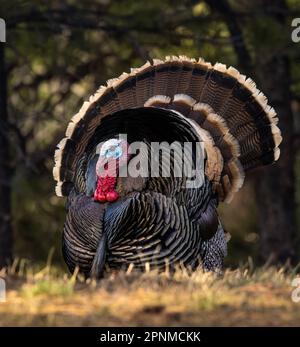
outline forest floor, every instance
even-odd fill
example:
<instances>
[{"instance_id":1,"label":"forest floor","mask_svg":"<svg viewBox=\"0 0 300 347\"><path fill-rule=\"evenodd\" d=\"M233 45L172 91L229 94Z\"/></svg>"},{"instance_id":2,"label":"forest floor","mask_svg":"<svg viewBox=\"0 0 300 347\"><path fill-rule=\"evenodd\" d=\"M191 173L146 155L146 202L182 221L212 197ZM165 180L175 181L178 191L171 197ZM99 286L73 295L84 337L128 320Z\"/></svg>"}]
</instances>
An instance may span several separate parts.
<instances>
[{"instance_id":1,"label":"forest floor","mask_svg":"<svg viewBox=\"0 0 300 347\"><path fill-rule=\"evenodd\" d=\"M0 326L300 326L300 303L293 302L291 295L296 288L291 285L296 274L273 268L260 268L252 270L247 267L236 270L226 270L222 276L199 271L189 275L182 269L171 276L167 273L159 274L153 271L142 274L124 272L109 275L98 283L67 276L48 266L40 271L23 271L21 266L17 272L11 268L7 274L0 274L5 280L7 289L5 302L0 302Z\"/></svg>"}]
</instances>

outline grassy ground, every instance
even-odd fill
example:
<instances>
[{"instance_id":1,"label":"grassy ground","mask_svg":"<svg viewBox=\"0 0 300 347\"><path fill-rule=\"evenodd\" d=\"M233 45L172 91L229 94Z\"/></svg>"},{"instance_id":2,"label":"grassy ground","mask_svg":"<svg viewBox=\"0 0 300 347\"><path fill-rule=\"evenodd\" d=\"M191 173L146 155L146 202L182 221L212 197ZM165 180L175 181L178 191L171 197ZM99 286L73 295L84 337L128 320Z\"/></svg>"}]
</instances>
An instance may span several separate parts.
<instances>
[{"instance_id":1,"label":"grassy ground","mask_svg":"<svg viewBox=\"0 0 300 347\"><path fill-rule=\"evenodd\" d=\"M27 270L25 275L21 265L17 274L13 267L5 276L7 291L6 303L0 303L0 326L154 326L267 326L300 326L300 303L294 303L291 299L293 273L271 268L263 268L252 270L247 267L232 271L227 271L221 276L199 271L190 275L180 269L172 277L166 273L161 274L151 271L141 275L133 272L113 274L109 275L99 283L75 279L62 274L48 266L40 271Z\"/></svg>"}]
</instances>

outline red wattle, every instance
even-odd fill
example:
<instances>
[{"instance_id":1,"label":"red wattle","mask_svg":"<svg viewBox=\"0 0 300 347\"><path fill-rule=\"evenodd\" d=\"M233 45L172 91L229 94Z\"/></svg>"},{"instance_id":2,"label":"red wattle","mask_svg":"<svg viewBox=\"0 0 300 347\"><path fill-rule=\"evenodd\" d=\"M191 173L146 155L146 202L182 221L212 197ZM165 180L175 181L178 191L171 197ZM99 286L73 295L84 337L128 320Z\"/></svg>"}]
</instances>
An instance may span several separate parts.
<instances>
[{"instance_id":1,"label":"red wattle","mask_svg":"<svg viewBox=\"0 0 300 347\"><path fill-rule=\"evenodd\" d=\"M107 201L111 202L115 201L119 198L119 194L115 191L111 191L107 193L106 196Z\"/></svg>"},{"instance_id":2,"label":"red wattle","mask_svg":"<svg viewBox=\"0 0 300 347\"><path fill-rule=\"evenodd\" d=\"M119 195L115 190L116 182L116 177L112 177L108 176L103 177L99 176L97 182L97 186L94 195L94 199L95 201L104 202L109 201L107 202L112 202L118 199Z\"/></svg>"},{"instance_id":3,"label":"red wattle","mask_svg":"<svg viewBox=\"0 0 300 347\"><path fill-rule=\"evenodd\" d=\"M94 199L95 201L104 202L106 201L106 196L105 194L101 192L95 191L94 195Z\"/></svg>"}]
</instances>

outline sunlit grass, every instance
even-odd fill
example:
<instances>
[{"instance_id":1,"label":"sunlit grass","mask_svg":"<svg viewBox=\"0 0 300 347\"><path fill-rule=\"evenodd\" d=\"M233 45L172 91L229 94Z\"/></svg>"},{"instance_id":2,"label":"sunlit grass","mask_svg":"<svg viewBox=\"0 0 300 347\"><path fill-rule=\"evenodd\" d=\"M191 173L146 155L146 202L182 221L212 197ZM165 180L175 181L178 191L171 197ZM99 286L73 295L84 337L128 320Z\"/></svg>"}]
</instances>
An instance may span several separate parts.
<instances>
[{"instance_id":1,"label":"sunlit grass","mask_svg":"<svg viewBox=\"0 0 300 347\"><path fill-rule=\"evenodd\" d=\"M201 270L191 273L182 268L171 274L167 271L160 273L147 267L146 273L136 273L132 267L127 271L109 273L99 282L87 280L77 272L71 276L52 266L50 253L46 266L42 268L32 268L17 260L5 273L0 274L7 281L7 302L0 305L0 326L22 325L57 326L91 326L162 325L166 326L185 325L251 326L256 325L300 325L300 305L291 300L292 287L291 283L297 272L285 268L265 267L254 269L252 261L236 270L225 270L223 274L206 273Z\"/></svg>"},{"instance_id":2,"label":"sunlit grass","mask_svg":"<svg viewBox=\"0 0 300 347\"><path fill-rule=\"evenodd\" d=\"M42 280L38 281L34 284L27 284L23 285L21 293L25 298L38 296L41 295L45 295L50 297L55 296L59 296L63 297L66 296L70 296L74 291L74 284L70 281L46 279L47 280Z\"/></svg>"}]
</instances>

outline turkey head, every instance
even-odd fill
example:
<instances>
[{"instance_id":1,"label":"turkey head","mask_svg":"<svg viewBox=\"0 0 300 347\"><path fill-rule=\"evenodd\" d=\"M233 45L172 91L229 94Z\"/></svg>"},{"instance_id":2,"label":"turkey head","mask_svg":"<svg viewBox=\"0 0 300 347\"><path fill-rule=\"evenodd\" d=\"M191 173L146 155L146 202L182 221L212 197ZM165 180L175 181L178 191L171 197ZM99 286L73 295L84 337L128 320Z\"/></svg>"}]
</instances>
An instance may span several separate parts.
<instances>
[{"instance_id":1,"label":"turkey head","mask_svg":"<svg viewBox=\"0 0 300 347\"><path fill-rule=\"evenodd\" d=\"M128 155L128 143L124 140L114 139L110 139L99 146L99 158L96 164L96 172L97 180L96 189L94 195L94 200L101 202L111 202L116 201L119 197L119 195L115 189L119 168L128 163L129 156Z\"/></svg>"}]
</instances>

